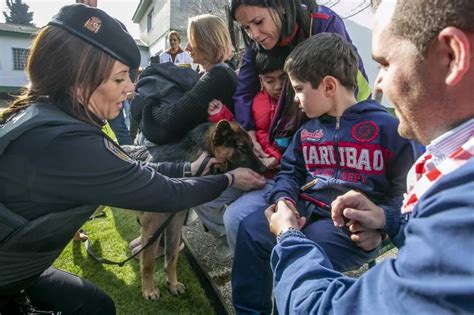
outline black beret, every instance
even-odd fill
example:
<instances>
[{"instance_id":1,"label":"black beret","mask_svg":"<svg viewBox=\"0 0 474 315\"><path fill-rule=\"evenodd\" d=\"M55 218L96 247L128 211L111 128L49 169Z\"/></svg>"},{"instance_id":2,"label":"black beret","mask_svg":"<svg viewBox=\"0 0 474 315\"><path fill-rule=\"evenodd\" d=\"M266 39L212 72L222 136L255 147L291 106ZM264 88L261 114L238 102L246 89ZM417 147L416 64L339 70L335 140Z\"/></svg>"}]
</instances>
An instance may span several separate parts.
<instances>
[{"instance_id":1,"label":"black beret","mask_svg":"<svg viewBox=\"0 0 474 315\"><path fill-rule=\"evenodd\" d=\"M101 49L114 58L134 69L139 67L141 58L139 50L133 38L128 32L126 28L121 22L99 9L87 6L83 4L73 4L62 7L59 11L48 24L58 26L81 38L85 41Z\"/></svg>"}]
</instances>

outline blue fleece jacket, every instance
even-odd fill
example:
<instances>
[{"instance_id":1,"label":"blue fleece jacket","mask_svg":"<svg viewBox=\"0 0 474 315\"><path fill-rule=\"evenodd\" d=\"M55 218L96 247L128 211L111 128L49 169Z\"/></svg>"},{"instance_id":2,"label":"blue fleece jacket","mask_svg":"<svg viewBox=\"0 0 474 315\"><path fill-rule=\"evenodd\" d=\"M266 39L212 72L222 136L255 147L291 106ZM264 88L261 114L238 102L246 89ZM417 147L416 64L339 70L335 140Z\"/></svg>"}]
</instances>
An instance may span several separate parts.
<instances>
[{"instance_id":1,"label":"blue fleece jacket","mask_svg":"<svg viewBox=\"0 0 474 315\"><path fill-rule=\"evenodd\" d=\"M385 232L392 236L398 232L400 225L400 210L404 192L406 192L406 174L420 153L420 146L411 141L401 138L397 132L398 120L387 112L385 108L372 100L357 103L346 110L341 117L324 116L307 121L297 132L282 158L280 171L275 178L275 186L266 198L271 205L283 197L296 201L300 192L300 187L318 177L318 183L304 192L309 196L328 205L337 197L351 190L359 191L365 194L375 203L384 209L386 216ZM323 217L330 217L330 213L308 201L302 214L307 216L313 213Z\"/></svg>"},{"instance_id":2,"label":"blue fleece jacket","mask_svg":"<svg viewBox=\"0 0 474 315\"><path fill-rule=\"evenodd\" d=\"M331 264L322 250L309 239L293 236L284 237L274 249L272 254L271 263L274 274L274 297L280 314L451 314L474 314L474 308L474 224L474 161L472 157L469 162L450 174L444 176L425 193L417 204L411 217L404 230L406 237L405 245L399 250L397 259L388 259L371 269L358 279L352 279L332 270Z\"/></svg>"}]
</instances>

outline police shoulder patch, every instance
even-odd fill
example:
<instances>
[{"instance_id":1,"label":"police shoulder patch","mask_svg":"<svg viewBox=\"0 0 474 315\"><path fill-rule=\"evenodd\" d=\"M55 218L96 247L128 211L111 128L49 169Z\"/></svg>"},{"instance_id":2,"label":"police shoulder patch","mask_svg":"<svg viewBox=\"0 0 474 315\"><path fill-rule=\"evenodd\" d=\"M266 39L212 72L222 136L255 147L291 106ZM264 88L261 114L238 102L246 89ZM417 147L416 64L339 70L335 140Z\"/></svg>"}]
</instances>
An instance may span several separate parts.
<instances>
[{"instance_id":1,"label":"police shoulder patch","mask_svg":"<svg viewBox=\"0 0 474 315\"><path fill-rule=\"evenodd\" d=\"M110 140L104 137L104 143L106 148L113 154L119 158L127 162L131 162L134 160L130 158L127 153L124 152L117 144Z\"/></svg>"}]
</instances>

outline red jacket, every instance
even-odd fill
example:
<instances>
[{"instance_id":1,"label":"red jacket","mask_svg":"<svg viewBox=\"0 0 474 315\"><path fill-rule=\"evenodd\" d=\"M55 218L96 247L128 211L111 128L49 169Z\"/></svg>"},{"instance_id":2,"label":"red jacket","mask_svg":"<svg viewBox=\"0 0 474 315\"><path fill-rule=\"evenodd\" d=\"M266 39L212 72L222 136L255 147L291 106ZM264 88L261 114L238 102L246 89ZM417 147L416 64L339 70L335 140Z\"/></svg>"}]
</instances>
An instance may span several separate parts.
<instances>
[{"instance_id":1,"label":"red jacket","mask_svg":"<svg viewBox=\"0 0 474 315\"><path fill-rule=\"evenodd\" d=\"M252 113L255 124L256 137L259 144L261 145L264 152L277 159L279 164L281 157L282 154L279 149L270 142L269 135L270 126L275 113L275 111L277 104L277 100L273 99L265 90L260 90L256 95L253 100L252 107Z\"/></svg>"},{"instance_id":2,"label":"red jacket","mask_svg":"<svg viewBox=\"0 0 474 315\"><path fill-rule=\"evenodd\" d=\"M234 121L234 116L232 112L224 105L219 112L216 113L212 115L208 115L208 121L211 122L216 123L224 119L230 121Z\"/></svg>"}]
</instances>

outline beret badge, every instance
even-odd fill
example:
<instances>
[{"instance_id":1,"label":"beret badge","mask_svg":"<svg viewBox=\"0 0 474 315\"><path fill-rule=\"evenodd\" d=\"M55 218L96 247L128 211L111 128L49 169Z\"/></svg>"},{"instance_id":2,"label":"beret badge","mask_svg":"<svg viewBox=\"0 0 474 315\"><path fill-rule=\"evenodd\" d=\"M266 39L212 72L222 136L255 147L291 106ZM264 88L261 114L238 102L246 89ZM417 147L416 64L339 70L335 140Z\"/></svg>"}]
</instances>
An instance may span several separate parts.
<instances>
[{"instance_id":1,"label":"beret badge","mask_svg":"<svg viewBox=\"0 0 474 315\"><path fill-rule=\"evenodd\" d=\"M94 33L96 33L100 30L102 23L102 22L99 18L92 16L85 22L84 27L88 30Z\"/></svg>"}]
</instances>

